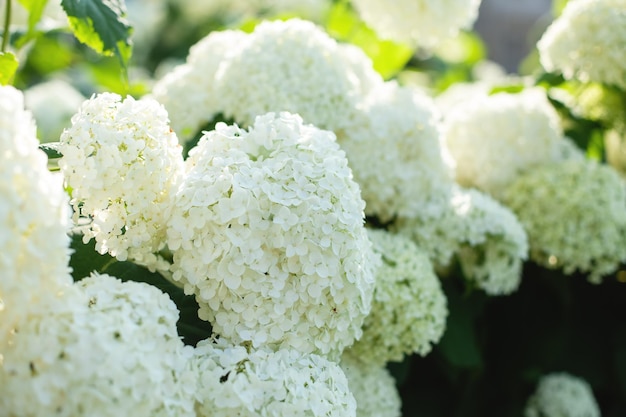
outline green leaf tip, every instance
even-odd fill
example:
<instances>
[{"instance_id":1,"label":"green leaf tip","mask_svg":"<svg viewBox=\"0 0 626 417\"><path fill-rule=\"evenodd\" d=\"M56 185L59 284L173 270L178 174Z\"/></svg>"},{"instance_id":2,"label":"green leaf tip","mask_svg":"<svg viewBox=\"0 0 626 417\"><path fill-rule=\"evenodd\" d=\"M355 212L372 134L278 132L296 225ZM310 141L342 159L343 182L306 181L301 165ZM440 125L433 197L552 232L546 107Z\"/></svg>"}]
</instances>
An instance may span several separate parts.
<instances>
[{"instance_id":1,"label":"green leaf tip","mask_svg":"<svg viewBox=\"0 0 626 417\"><path fill-rule=\"evenodd\" d=\"M67 14L71 29L78 40L101 54L109 56L116 56L120 61L125 69L132 53L132 44L130 38L132 31L130 24L126 18L125 2L121 0L62 0L61 5Z\"/></svg>"}]
</instances>

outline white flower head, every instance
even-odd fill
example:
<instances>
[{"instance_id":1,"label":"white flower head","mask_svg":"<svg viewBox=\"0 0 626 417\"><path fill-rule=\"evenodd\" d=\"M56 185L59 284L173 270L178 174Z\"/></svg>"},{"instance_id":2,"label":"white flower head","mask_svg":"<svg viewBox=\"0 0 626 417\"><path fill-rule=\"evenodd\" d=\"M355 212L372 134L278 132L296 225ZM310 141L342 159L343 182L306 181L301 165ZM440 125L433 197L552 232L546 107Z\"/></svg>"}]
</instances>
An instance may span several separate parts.
<instances>
[{"instance_id":1,"label":"white flower head","mask_svg":"<svg viewBox=\"0 0 626 417\"><path fill-rule=\"evenodd\" d=\"M0 409L9 415L29 417L48 415L71 417L84 414L85 410L97 410L97 416L179 417L196 415L193 410L195 386L195 376L188 366L194 348L184 346L177 334L175 325L178 318L178 312L173 302L157 288L144 283L122 282L108 275L94 276L81 281L58 302L55 309L31 316L17 325L11 343L3 352L3 365L0 369L0 384L3 388L3 394L0 398Z\"/></svg>"},{"instance_id":2,"label":"white flower head","mask_svg":"<svg viewBox=\"0 0 626 417\"><path fill-rule=\"evenodd\" d=\"M351 47L346 47L338 43L320 28L311 22L298 19L285 21L262 22L249 36L248 40L221 70L217 76L218 92L225 115L244 125L250 125L256 116L270 112L287 111L300 114L305 121L325 129L334 130L344 127L353 109L364 93L363 87L371 84L371 79L383 80L373 71L372 62L364 54L356 55Z\"/></svg>"},{"instance_id":3,"label":"white flower head","mask_svg":"<svg viewBox=\"0 0 626 417\"><path fill-rule=\"evenodd\" d=\"M346 153L357 182L361 186L363 198L366 202L365 212L369 216L376 216L381 222L387 222L396 217L437 216L450 197L446 192L453 180L440 144L440 134L436 111L432 100L415 89L400 86L395 82L386 82L375 87L360 105L362 116L352 127L337 134L339 142Z\"/></svg>"},{"instance_id":4,"label":"white flower head","mask_svg":"<svg viewBox=\"0 0 626 417\"><path fill-rule=\"evenodd\" d=\"M355 397L357 410L356 413L357 417L401 417L401 399L396 386L396 381L386 368L382 366L361 361L354 358L349 354L344 353L341 358L340 365L347 378L350 390Z\"/></svg>"},{"instance_id":5,"label":"white flower head","mask_svg":"<svg viewBox=\"0 0 626 417\"><path fill-rule=\"evenodd\" d=\"M476 99L463 101L449 110L444 120L444 141L456 165L456 179L462 186L475 187L497 197L513 181L524 171L545 162L557 160L561 157L560 146L563 136L557 112L551 107L542 89L528 89L516 94L498 93L491 95L478 95Z\"/></svg>"},{"instance_id":6,"label":"white flower head","mask_svg":"<svg viewBox=\"0 0 626 417\"><path fill-rule=\"evenodd\" d=\"M424 356L431 351L432 345L438 342L444 332L448 313L446 297L426 253L417 247L414 242L402 235L395 235L383 230L367 229L375 252L381 254L382 266L377 269L376 280L371 313L365 319L362 338L348 349L349 354L366 363L383 366L390 361L401 361L405 356L414 353Z\"/></svg>"},{"instance_id":7,"label":"white flower head","mask_svg":"<svg viewBox=\"0 0 626 417\"><path fill-rule=\"evenodd\" d=\"M626 191L622 180L613 168L587 160L572 160L538 167L526 173L510 186L502 200L514 211L528 233L531 259L544 267L562 269L566 275L576 271L588 273L590 281L599 281L602 276L612 273L626 260Z\"/></svg>"},{"instance_id":8,"label":"white flower head","mask_svg":"<svg viewBox=\"0 0 626 417\"><path fill-rule=\"evenodd\" d=\"M296 416L355 417L356 402L349 389L346 377L339 365L319 355L302 353L291 349L282 349L275 351L264 349L256 349L249 351L244 346L232 346L222 343L217 344L210 341L202 341L196 348L194 364L198 377L198 388L196 394L196 409L199 417L228 417L236 415L243 417L265 416L286 417Z\"/></svg>"},{"instance_id":9,"label":"white flower head","mask_svg":"<svg viewBox=\"0 0 626 417\"><path fill-rule=\"evenodd\" d=\"M506 295L516 290L520 282L523 262L528 256L528 239L522 225L513 212L489 196L476 190L453 186L451 192L451 196L446 209L436 218L425 219L421 217L407 218L399 218L392 226L392 231L412 238L422 249L426 250L436 267L447 267L453 260L455 255L468 281L490 295Z\"/></svg>"},{"instance_id":10,"label":"white flower head","mask_svg":"<svg viewBox=\"0 0 626 417\"><path fill-rule=\"evenodd\" d=\"M623 46L626 42L626 0L571 0L567 4L562 13L548 28L537 45L542 66L549 71L560 71L566 79L577 79L583 82L597 82L613 85L626 90L626 56Z\"/></svg>"},{"instance_id":11,"label":"white flower head","mask_svg":"<svg viewBox=\"0 0 626 417\"><path fill-rule=\"evenodd\" d=\"M378 259L373 253L363 223L363 203L344 154L339 148L332 133L304 124L299 116L286 113L259 116L249 131L219 123L215 131L206 132L186 161L187 175L178 192L168 228L168 245L174 255L174 279L182 282L187 293L194 293L200 305L200 317L211 322L216 333L236 343L251 341L255 347L267 344L294 347L306 352L338 354L362 334L360 328L369 311L374 282L374 272Z\"/></svg>"},{"instance_id":12,"label":"white flower head","mask_svg":"<svg viewBox=\"0 0 626 417\"><path fill-rule=\"evenodd\" d=\"M601 417L599 408L590 386L585 380L563 372L544 375L540 380L534 394L527 400L524 417Z\"/></svg>"},{"instance_id":13,"label":"white flower head","mask_svg":"<svg viewBox=\"0 0 626 417\"><path fill-rule=\"evenodd\" d=\"M221 104L221 98L216 91L217 86L215 78L220 67L226 65L231 55L235 55L247 40L247 36L244 32L236 30L213 31L191 47L189 54L185 63L177 66L156 83L153 88L151 97L162 103L167 110L171 121L171 125L181 141L189 140L207 123L218 113L222 111Z\"/></svg>"},{"instance_id":14,"label":"white flower head","mask_svg":"<svg viewBox=\"0 0 626 417\"><path fill-rule=\"evenodd\" d=\"M352 0L352 3L359 13L362 19L383 38L411 44L426 48L433 48L442 41L457 35L461 29L469 28L477 18L481 0L403 0L391 2L380 0Z\"/></svg>"},{"instance_id":15,"label":"white flower head","mask_svg":"<svg viewBox=\"0 0 626 417\"><path fill-rule=\"evenodd\" d=\"M182 177L183 169L182 151L176 136L169 127L167 112L161 105L151 99L136 101L131 96L123 100L118 94L103 93L86 100L72 120L72 126L65 130L61 137L60 151L63 155L59 163L67 185L71 188L72 204L75 210L75 221L80 215L92 220L84 232L85 241L95 237L97 250L101 253L108 253L122 261L128 258L153 268L159 261L155 255L165 244L165 209L170 203L170 199Z\"/></svg>"},{"instance_id":16,"label":"white flower head","mask_svg":"<svg viewBox=\"0 0 626 417\"><path fill-rule=\"evenodd\" d=\"M35 123L30 112L24 110L24 97L20 91L10 86L2 86L0 90L0 197L0 267L3 271L0 275L0 341L3 341L12 328L14 321L25 315L41 301L66 288L72 281L68 264L70 256L69 223L70 219L68 197L64 191L60 175L48 172L46 155L38 148Z\"/></svg>"}]
</instances>

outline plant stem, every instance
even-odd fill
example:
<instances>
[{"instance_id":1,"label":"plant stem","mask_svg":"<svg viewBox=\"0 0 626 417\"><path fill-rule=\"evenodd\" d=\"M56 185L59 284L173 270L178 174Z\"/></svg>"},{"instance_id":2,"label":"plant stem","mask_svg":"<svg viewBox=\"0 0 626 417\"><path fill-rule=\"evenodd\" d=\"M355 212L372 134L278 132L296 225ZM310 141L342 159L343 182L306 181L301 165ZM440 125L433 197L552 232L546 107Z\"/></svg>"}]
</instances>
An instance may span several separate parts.
<instances>
[{"instance_id":1,"label":"plant stem","mask_svg":"<svg viewBox=\"0 0 626 417\"><path fill-rule=\"evenodd\" d=\"M6 0L4 28L1 47L0 52L6 52L8 44L8 40L10 36L10 29L9 29L11 18L11 10L12 0Z\"/></svg>"}]
</instances>

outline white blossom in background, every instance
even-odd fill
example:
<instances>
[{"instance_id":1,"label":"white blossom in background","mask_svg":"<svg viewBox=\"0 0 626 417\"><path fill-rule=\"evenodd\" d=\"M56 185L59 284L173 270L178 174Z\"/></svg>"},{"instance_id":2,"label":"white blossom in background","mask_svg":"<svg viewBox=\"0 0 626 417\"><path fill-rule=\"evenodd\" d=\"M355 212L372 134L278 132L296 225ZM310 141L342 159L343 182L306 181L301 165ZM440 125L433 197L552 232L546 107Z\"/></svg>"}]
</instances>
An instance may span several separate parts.
<instances>
[{"instance_id":1,"label":"white blossom in background","mask_svg":"<svg viewBox=\"0 0 626 417\"><path fill-rule=\"evenodd\" d=\"M216 333L234 343L251 342L256 347L263 345L291 347L306 352L336 355L361 335L361 324L369 312L378 258L374 255L363 224L363 203L358 185L354 182L344 154L335 141L334 134L303 123L299 116L288 113L269 114L256 118L254 126L247 130L221 123L205 134L186 160L187 174L176 196L168 228L168 245L174 255L173 278L183 283L186 293L195 294L200 306L199 317L211 322Z\"/></svg>"},{"instance_id":2,"label":"white blossom in background","mask_svg":"<svg viewBox=\"0 0 626 417\"><path fill-rule=\"evenodd\" d=\"M54 309L35 314L18 324L11 344L3 352L3 365L0 369L0 385L4 394L0 397L0 409L5 415L29 417L44 416L75 417L89 410L93 415L106 416L170 417L195 416L193 408L196 376L189 366L194 348L184 346L177 334L178 309L168 296L155 287L144 283L128 282L124 283L107 275L93 275L72 286Z\"/></svg>"},{"instance_id":3,"label":"white blossom in background","mask_svg":"<svg viewBox=\"0 0 626 417\"><path fill-rule=\"evenodd\" d=\"M520 222L509 208L502 205L488 195L473 189L465 190L461 188L457 188L452 199L452 206L456 215L460 220L456 232L462 237L461 246L457 253L457 258L465 276L470 282L490 295L507 295L517 290L521 280L523 262L528 258L528 238Z\"/></svg>"},{"instance_id":4,"label":"white blossom in background","mask_svg":"<svg viewBox=\"0 0 626 417\"><path fill-rule=\"evenodd\" d=\"M434 219L414 218L398 218L390 228L395 232L412 238L422 249L426 250L436 267L444 268L457 258L466 278L471 284L483 290L490 295L506 295L516 290L520 282L522 264L528 257L528 239L521 223L511 211L488 195L473 189L465 189L454 185L451 191L451 197L447 208L441 212L440 216Z\"/></svg>"},{"instance_id":5,"label":"white blossom in background","mask_svg":"<svg viewBox=\"0 0 626 417\"><path fill-rule=\"evenodd\" d=\"M400 86L395 82L385 82L375 87L360 105L362 113L353 126L338 133L338 141L345 151L357 182L361 186L362 196L366 203L365 213L369 216L375 216L384 223L388 222L398 216L405 217L419 216L437 217L449 199L449 190L453 177L445 161L446 156L442 151L437 113L432 100L415 89Z\"/></svg>"},{"instance_id":6,"label":"white blossom in background","mask_svg":"<svg viewBox=\"0 0 626 417\"><path fill-rule=\"evenodd\" d=\"M164 76L154 87L152 96L165 105L172 119L173 127L183 140L191 138L203 126L220 113L244 127L251 125L256 116L271 112L287 111L300 114L306 122L325 129L334 130L347 127L357 104L371 87L383 81L373 68L371 60L358 47L338 43L312 22L296 19L286 21L263 21L249 34L239 31L213 32L192 47L185 63Z\"/></svg>"},{"instance_id":7,"label":"white blossom in background","mask_svg":"<svg viewBox=\"0 0 626 417\"><path fill-rule=\"evenodd\" d=\"M349 354L344 353L341 358L340 366L347 378L349 387L356 401L356 417L401 417L401 399L396 386L396 381L385 367L377 364L373 364L361 361L354 358Z\"/></svg>"},{"instance_id":8,"label":"white blossom in background","mask_svg":"<svg viewBox=\"0 0 626 417\"><path fill-rule=\"evenodd\" d=\"M244 32L236 30L214 31L191 47L186 62L175 67L154 84L151 96L164 105L168 112L172 127L181 141L189 140L207 123L222 110L221 105L221 100L216 91L216 75L220 67L226 65L230 56L237 53L248 38Z\"/></svg>"},{"instance_id":9,"label":"white blossom in background","mask_svg":"<svg viewBox=\"0 0 626 417\"><path fill-rule=\"evenodd\" d=\"M403 0L391 2L380 0L350 0L365 23L371 27L382 38L406 43L425 48L432 48L444 40L456 36L461 29L470 29L477 17L481 0Z\"/></svg>"},{"instance_id":10,"label":"white blossom in background","mask_svg":"<svg viewBox=\"0 0 626 417\"><path fill-rule=\"evenodd\" d=\"M626 0L570 0L559 17L548 27L537 45L542 66L548 71L560 71L566 79L577 79L583 82L597 82L613 85L626 90L626 52L623 47L626 42Z\"/></svg>"},{"instance_id":11,"label":"white blossom in background","mask_svg":"<svg viewBox=\"0 0 626 417\"><path fill-rule=\"evenodd\" d=\"M430 352L433 344L437 343L444 333L448 313L447 301L439 280L426 253L405 236L392 234L383 230L368 229L368 234L375 250L382 257L382 264L377 270L371 313L366 318L363 327L363 336L351 347L347 349L348 354L368 364L383 366L390 361L402 361L405 355L416 353L423 356Z\"/></svg>"},{"instance_id":12,"label":"white blossom in background","mask_svg":"<svg viewBox=\"0 0 626 417\"><path fill-rule=\"evenodd\" d=\"M523 172L542 163L558 160L561 156L560 145L563 135L557 114L548 101L542 89L528 89L516 94L498 93L489 96L479 95L475 100L466 100L453 107L445 115L443 133L445 145L455 161L457 182L467 187L475 187L498 198L506 187Z\"/></svg>"},{"instance_id":13,"label":"white blossom in background","mask_svg":"<svg viewBox=\"0 0 626 417\"><path fill-rule=\"evenodd\" d=\"M53 297L72 283L68 264L70 256L69 223L70 218L68 198L64 191L61 176L48 171L46 155L38 148L39 143L36 136L36 126L31 113L24 109L24 93L10 86L2 86L0 90L0 197L0 267L2 271L0 275L0 354L15 321L27 314L41 301Z\"/></svg>"},{"instance_id":14,"label":"white blossom in background","mask_svg":"<svg viewBox=\"0 0 626 417\"><path fill-rule=\"evenodd\" d=\"M304 121L325 129L334 130L344 128L356 104L364 96L364 86L370 86L375 79L382 83L382 78L374 71L371 60L364 54L356 55L354 49L338 43L321 28L310 22L298 19L285 21L261 22L249 36L248 40L221 70L217 75L217 93L225 115L234 119L237 123L248 125L254 121L255 116L271 112L287 111L300 114Z\"/></svg>"},{"instance_id":15,"label":"white blossom in background","mask_svg":"<svg viewBox=\"0 0 626 417\"><path fill-rule=\"evenodd\" d=\"M546 374L540 379L536 390L530 398L528 399L524 413L524 417L600 417L601 413L590 385L583 379L564 372Z\"/></svg>"},{"instance_id":16,"label":"white blossom in background","mask_svg":"<svg viewBox=\"0 0 626 417\"><path fill-rule=\"evenodd\" d=\"M62 0L49 0L45 2L44 9L42 13L41 20L37 23L37 27L43 31L52 30L68 26L68 17L61 5ZM12 30L24 30L28 28L29 10L21 4L23 3L13 1L11 5L11 24ZM0 0L0 9L2 12L1 16L3 20L5 16L4 12L6 8L6 0Z\"/></svg>"},{"instance_id":17,"label":"white blossom in background","mask_svg":"<svg viewBox=\"0 0 626 417\"><path fill-rule=\"evenodd\" d=\"M123 99L117 94L103 93L86 100L72 120L72 126L65 130L61 137L60 151L63 157L58 161L67 186L71 188L71 202L75 210L74 218L77 223L80 217L87 217L91 221L83 230L85 243L95 237L97 252L108 253L122 261L129 259L152 268L164 268L162 260L154 254L165 246L165 212L184 171L182 151L175 134L170 129L167 112L159 103L150 99L137 101L130 97Z\"/></svg>"},{"instance_id":18,"label":"white blossom in background","mask_svg":"<svg viewBox=\"0 0 626 417\"><path fill-rule=\"evenodd\" d=\"M26 107L32 112L36 121L40 142L54 142L58 141L64 129L71 125L71 118L77 111L86 98L75 88L69 83L61 79L53 79L33 86L24 91Z\"/></svg>"},{"instance_id":19,"label":"white blossom in background","mask_svg":"<svg viewBox=\"0 0 626 417\"><path fill-rule=\"evenodd\" d=\"M598 282L605 275L612 273L626 260L626 193L624 182L613 168L587 160L572 160L538 167L526 173L510 186L503 198L504 203L514 211L528 234L531 259L544 267L562 269L566 275L577 271L589 274L589 281Z\"/></svg>"},{"instance_id":20,"label":"white blossom in background","mask_svg":"<svg viewBox=\"0 0 626 417\"><path fill-rule=\"evenodd\" d=\"M283 417L299 416L330 417L355 417L356 402L349 389L346 377L340 366L322 356L311 354L304 354L295 350L285 349L274 351L267 349L251 349L241 346L232 346L207 340L199 343L195 350L193 367L196 371L198 379L198 387L196 393L196 409L198 417L229 417L233 416L248 417L264 416Z\"/></svg>"}]
</instances>

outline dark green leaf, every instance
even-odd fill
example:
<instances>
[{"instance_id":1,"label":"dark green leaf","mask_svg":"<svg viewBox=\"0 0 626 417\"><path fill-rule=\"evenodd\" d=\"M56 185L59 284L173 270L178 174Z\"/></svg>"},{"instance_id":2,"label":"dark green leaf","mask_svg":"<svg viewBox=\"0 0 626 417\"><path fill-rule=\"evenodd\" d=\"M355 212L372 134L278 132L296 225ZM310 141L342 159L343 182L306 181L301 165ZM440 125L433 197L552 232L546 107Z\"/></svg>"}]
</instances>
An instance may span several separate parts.
<instances>
[{"instance_id":1,"label":"dark green leaf","mask_svg":"<svg viewBox=\"0 0 626 417\"><path fill-rule=\"evenodd\" d=\"M39 147L41 150L45 152L49 159L61 158L62 156L58 149L59 147L59 142L47 142L49 143L40 144Z\"/></svg>"},{"instance_id":2,"label":"dark green leaf","mask_svg":"<svg viewBox=\"0 0 626 417\"><path fill-rule=\"evenodd\" d=\"M82 42L103 55L116 55L125 68L130 58L132 49L130 38L132 29L126 18L125 4L123 0L62 0L62 5L68 16L69 22L75 36Z\"/></svg>"},{"instance_id":3,"label":"dark green leaf","mask_svg":"<svg viewBox=\"0 0 626 417\"><path fill-rule=\"evenodd\" d=\"M9 52L0 52L0 85L5 85L10 84L17 70L18 66L18 62L16 57L13 53Z\"/></svg>"}]
</instances>

